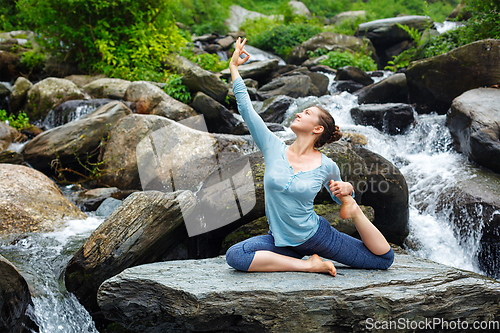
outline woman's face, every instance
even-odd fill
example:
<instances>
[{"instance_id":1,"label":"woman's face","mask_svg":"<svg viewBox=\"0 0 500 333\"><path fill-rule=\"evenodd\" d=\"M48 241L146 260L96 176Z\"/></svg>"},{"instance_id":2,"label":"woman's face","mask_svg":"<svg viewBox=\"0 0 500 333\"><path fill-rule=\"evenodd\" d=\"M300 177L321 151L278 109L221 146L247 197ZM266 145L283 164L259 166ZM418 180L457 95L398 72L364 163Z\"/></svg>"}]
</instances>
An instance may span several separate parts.
<instances>
[{"instance_id":1,"label":"woman's face","mask_svg":"<svg viewBox=\"0 0 500 333\"><path fill-rule=\"evenodd\" d=\"M302 132L312 134L313 130L317 131L322 128L319 124L319 113L323 111L315 107L309 107L301 112L296 114L296 119L291 123L290 128L294 133L298 134L298 132Z\"/></svg>"}]
</instances>

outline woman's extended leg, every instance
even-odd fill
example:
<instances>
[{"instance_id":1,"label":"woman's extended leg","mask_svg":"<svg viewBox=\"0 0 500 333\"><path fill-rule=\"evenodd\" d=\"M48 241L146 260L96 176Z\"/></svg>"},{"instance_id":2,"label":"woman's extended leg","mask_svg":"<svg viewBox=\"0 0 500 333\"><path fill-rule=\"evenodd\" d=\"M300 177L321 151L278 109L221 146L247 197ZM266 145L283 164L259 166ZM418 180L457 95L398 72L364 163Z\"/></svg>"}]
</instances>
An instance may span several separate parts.
<instances>
[{"instance_id":1,"label":"woman's extended leg","mask_svg":"<svg viewBox=\"0 0 500 333\"><path fill-rule=\"evenodd\" d=\"M340 212L341 219L345 219L352 218L360 236L365 246L375 255L381 255L387 253L391 248L388 242L382 234L365 216L352 196L343 196L339 198L342 204Z\"/></svg>"},{"instance_id":2,"label":"woman's extended leg","mask_svg":"<svg viewBox=\"0 0 500 333\"><path fill-rule=\"evenodd\" d=\"M267 235L255 236L230 247L226 253L226 261L233 268L244 271L258 271L262 272L283 271L325 272L336 276L336 271L333 263L327 261L323 262L316 254L307 260L302 260L303 255L299 254L289 247L275 247L272 234Z\"/></svg>"}]
</instances>

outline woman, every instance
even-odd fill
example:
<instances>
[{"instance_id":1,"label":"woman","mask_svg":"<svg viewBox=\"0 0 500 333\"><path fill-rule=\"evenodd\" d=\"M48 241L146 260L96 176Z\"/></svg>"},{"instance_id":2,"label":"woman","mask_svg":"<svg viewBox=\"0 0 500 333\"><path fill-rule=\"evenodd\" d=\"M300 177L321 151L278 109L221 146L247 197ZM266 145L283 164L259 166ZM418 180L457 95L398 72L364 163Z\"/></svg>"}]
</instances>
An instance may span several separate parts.
<instances>
[{"instance_id":1,"label":"woman","mask_svg":"<svg viewBox=\"0 0 500 333\"><path fill-rule=\"evenodd\" d=\"M297 114L290 127L297 136L296 140L289 146L268 129L258 114L253 110L248 93L241 77L238 72L238 66L246 62L250 56L243 48L246 42L238 38L229 66L233 83L233 91L236 97L239 111L246 123L255 142L264 155L266 165L264 179L265 209L270 229L267 235L256 236L234 245L227 250L226 257L227 263L234 268L243 271L295 271L328 273L335 276L336 268L331 261L322 261L320 256L358 268L386 269L393 263L394 253L383 235L364 215L354 199L353 185L341 180L338 166L329 157L314 149L337 140L342 136L331 115L323 109L317 106L310 107ZM321 186L325 186L334 200L341 205L340 215L343 219L352 218L361 237L361 241L338 231L329 225L328 221L314 212L313 201ZM307 261L300 259L306 255L312 255Z\"/></svg>"}]
</instances>

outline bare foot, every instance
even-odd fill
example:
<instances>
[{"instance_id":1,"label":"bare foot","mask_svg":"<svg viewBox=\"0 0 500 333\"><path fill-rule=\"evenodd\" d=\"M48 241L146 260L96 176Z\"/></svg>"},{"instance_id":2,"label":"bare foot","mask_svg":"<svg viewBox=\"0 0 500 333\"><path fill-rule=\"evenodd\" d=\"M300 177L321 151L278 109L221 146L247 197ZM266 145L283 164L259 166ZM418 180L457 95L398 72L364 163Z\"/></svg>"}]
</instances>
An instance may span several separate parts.
<instances>
[{"instance_id":1,"label":"bare foot","mask_svg":"<svg viewBox=\"0 0 500 333\"><path fill-rule=\"evenodd\" d=\"M355 200L350 196L344 196L339 198L342 204L341 207L340 211L340 215L342 219L347 219L352 218L358 214L360 210L360 209Z\"/></svg>"},{"instance_id":2,"label":"bare foot","mask_svg":"<svg viewBox=\"0 0 500 333\"><path fill-rule=\"evenodd\" d=\"M334 276L336 276L336 269L333 263L329 261L322 261L322 260L317 254L310 255L312 256L305 261L310 262L311 266L310 267L309 272L328 273L329 273Z\"/></svg>"}]
</instances>

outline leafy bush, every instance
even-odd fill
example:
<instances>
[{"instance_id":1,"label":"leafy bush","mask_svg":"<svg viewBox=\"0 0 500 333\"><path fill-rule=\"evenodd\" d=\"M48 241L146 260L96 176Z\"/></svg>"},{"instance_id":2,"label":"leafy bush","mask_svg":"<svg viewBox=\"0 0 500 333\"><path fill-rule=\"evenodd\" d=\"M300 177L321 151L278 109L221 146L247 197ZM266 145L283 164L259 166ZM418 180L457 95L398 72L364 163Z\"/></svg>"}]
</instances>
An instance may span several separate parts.
<instances>
[{"instance_id":1,"label":"leafy bush","mask_svg":"<svg viewBox=\"0 0 500 333\"><path fill-rule=\"evenodd\" d=\"M117 76L132 80L137 79L148 79L157 80L165 76L161 68L161 62L165 55L176 50L187 42L179 33L172 12L178 8L180 0L22 0L18 0L18 8L31 24L32 28L43 34L43 43L46 48L62 59L77 63L85 70L98 70L109 76Z\"/></svg>"},{"instance_id":2,"label":"leafy bush","mask_svg":"<svg viewBox=\"0 0 500 333\"><path fill-rule=\"evenodd\" d=\"M223 34L227 33L227 28L224 22L229 16L229 8L233 1L229 0L179 0L179 5L171 10L178 21L190 27L190 30L197 35L202 35L208 33L216 33Z\"/></svg>"},{"instance_id":3,"label":"leafy bush","mask_svg":"<svg viewBox=\"0 0 500 333\"><path fill-rule=\"evenodd\" d=\"M25 52L21 55L20 59L20 63L21 67L25 70L27 70L30 72L34 72L42 70L44 66L45 62L46 59L44 54L33 50L32 50Z\"/></svg>"},{"instance_id":4,"label":"leafy bush","mask_svg":"<svg viewBox=\"0 0 500 333\"><path fill-rule=\"evenodd\" d=\"M30 126L28 116L22 111L19 113L17 117L15 115L11 114L7 117L7 112L4 110L0 110L0 121L4 122L7 121L10 126L17 129L17 130L21 130Z\"/></svg>"},{"instance_id":5,"label":"leafy bush","mask_svg":"<svg viewBox=\"0 0 500 333\"><path fill-rule=\"evenodd\" d=\"M217 55L218 54L214 54L202 53L204 54L194 55L189 58L189 59L198 64L204 69L207 70L214 72L219 72L227 68L228 68L229 62L230 61L221 61Z\"/></svg>"},{"instance_id":6,"label":"leafy bush","mask_svg":"<svg viewBox=\"0 0 500 333\"><path fill-rule=\"evenodd\" d=\"M168 79L164 88L164 90L168 95L177 100L183 103L187 104L191 102L191 95L189 90L182 82L182 76L176 74L172 74Z\"/></svg>"},{"instance_id":7,"label":"leafy bush","mask_svg":"<svg viewBox=\"0 0 500 333\"><path fill-rule=\"evenodd\" d=\"M327 59L320 61L320 64L328 66L334 69L337 69L346 66L353 66L358 68L364 71L373 71L377 69L377 67L373 59L362 52L355 53L335 51L330 51L325 54L329 56ZM317 56L322 55L323 51L318 51L318 50L310 55Z\"/></svg>"}]
</instances>

